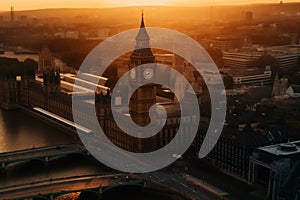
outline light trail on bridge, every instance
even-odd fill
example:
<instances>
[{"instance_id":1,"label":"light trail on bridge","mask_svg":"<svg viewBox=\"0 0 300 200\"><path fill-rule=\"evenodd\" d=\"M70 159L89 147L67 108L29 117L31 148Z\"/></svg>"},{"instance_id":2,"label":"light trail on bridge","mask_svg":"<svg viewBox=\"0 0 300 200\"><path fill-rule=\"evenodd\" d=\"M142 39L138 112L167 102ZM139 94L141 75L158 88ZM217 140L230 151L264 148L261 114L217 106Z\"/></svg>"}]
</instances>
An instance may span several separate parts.
<instances>
[{"instance_id":1,"label":"light trail on bridge","mask_svg":"<svg viewBox=\"0 0 300 200\"><path fill-rule=\"evenodd\" d=\"M47 180L30 183L12 186L0 188L0 199L5 200L23 198L31 198L44 195L47 196L58 196L69 193L76 192L84 191L89 189L98 191L100 193L108 187L114 187L128 185L137 185L144 186L144 183L142 181L133 179L127 174L122 174L116 173L118 174L94 175L90 175L67 177Z\"/></svg>"}]
</instances>

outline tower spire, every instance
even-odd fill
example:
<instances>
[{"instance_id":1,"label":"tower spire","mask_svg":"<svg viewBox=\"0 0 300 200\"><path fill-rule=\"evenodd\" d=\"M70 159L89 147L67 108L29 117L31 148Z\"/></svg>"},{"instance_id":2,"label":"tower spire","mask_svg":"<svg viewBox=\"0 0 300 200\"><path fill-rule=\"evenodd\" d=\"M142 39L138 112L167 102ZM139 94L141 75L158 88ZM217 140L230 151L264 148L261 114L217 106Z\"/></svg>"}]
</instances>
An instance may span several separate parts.
<instances>
[{"instance_id":1,"label":"tower spire","mask_svg":"<svg viewBox=\"0 0 300 200\"><path fill-rule=\"evenodd\" d=\"M138 33L136 37L136 47L150 48L149 47L149 42L150 38L146 30L144 20L144 13L142 9L141 18L142 16L140 28Z\"/></svg>"},{"instance_id":2,"label":"tower spire","mask_svg":"<svg viewBox=\"0 0 300 200\"><path fill-rule=\"evenodd\" d=\"M141 15L142 19L140 28L145 28L144 19L144 12L142 8L142 12Z\"/></svg>"}]
</instances>

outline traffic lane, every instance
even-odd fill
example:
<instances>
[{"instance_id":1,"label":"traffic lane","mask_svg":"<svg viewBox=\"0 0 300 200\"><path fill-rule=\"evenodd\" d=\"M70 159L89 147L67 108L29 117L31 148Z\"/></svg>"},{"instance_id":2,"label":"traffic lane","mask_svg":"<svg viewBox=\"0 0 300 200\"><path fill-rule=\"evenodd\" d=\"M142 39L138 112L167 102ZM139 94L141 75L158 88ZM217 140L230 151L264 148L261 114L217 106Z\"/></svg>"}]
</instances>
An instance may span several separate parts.
<instances>
[{"instance_id":1,"label":"traffic lane","mask_svg":"<svg viewBox=\"0 0 300 200\"><path fill-rule=\"evenodd\" d=\"M154 172L150 175L152 181L157 183L163 186L165 186L171 189L172 188L178 192L184 195L193 199L206 200L217 200L221 198L219 198L197 186L193 185L192 183L188 182L182 177L179 175L170 173L158 172Z\"/></svg>"}]
</instances>

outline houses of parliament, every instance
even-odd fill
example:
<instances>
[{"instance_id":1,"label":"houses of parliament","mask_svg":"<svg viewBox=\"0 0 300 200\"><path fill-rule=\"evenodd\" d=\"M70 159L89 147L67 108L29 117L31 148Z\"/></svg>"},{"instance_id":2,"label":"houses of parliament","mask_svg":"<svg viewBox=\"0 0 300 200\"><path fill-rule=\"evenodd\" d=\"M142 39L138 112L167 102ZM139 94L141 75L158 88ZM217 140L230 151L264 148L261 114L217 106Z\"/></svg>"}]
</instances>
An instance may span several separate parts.
<instances>
[{"instance_id":1,"label":"houses of parliament","mask_svg":"<svg viewBox=\"0 0 300 200\"><path fill-rule=\"evenodd\" d=\"M49 117L48 113L61 117L67 121L73 122L73 115L80 116L80 125L84 127L93 127L91 116L84 112L85 108L94 104L97 114L98 121L109 139L116 145L126 150L133 152L148 152L162 147L169 143L176 134L180 123L180 108L174 99L174 95L163 94L159 96L159 94L165 90L153 84L144 86L138 89L133 95L130 100L130 114L134 122L141 126L147 125L150 119L148 115L149 108L158 101L163 104L168 111L168 119L166 124L160 132L151 138L143 139L132 137L120 130L114 121L111 111L111 105L115 100L111 100L111 94L112 88L108 87L106 83L108 78L101 77L88 73L84 73L80 72L82 79L78 79L75 74L67 73L61 73L60 68L56 66L54 59L48 47L44 46L41 51L39 56L38 65L32 60L28 59L23 62L4 58L0 61L3 69L8 69L1 72L0 77L1 107L7 109L25 109L34 112L41 112ZM136 37L136 47L144 46L143 48L134 50L128 59L127 69L129 70L139 65L156 62L155 56L150 48L150 38L145 28L144 18L142 15L140 29ZM72 95L79 95L83 100L81 107L77 109L72 109ZM96 91L92 91L93 85L93 80L99 80ZM134 80L130 79L128 87L136 83ZM189 129L194 127L186 127L185 130L188 135ZM90 99L95 94L95 101ZM77 86L75 93L72 88ZM144 74L141 72L135 72L138 74ZM13 68L9 65L15 65ZM75 79L77 84L75 85Z\"/></svg>"},{"instance_id":2,"label":"houses of parliament","mask_svg":"<svg viewBox=\"0 0 300 200\"><path fill-rule=\"evenodd\" d=\"M43 47L40 54L38 64L32 60L28 59L21 63L15 59L0 58L1 73L0 74L0 104L3 109L22 109L51 118L59 118L61 123L68 122L73 122L73 115L79 116L81 127L93 127L94 121L91 116L84 111L86 107L95 106L98 122L112 143L125 150L132 152L149 152L159 149L168 144L175 136L181 124L183 127L184 134L188 135L196 127L190 127L180 123L180 118L184 116L186 120L193 120L192 115L181 116L179 103L176 98L167 88L152 84L146 85L136 90L130 99L130 115L134 122L141 126L146 126L149 122L149 118L148 114L150 106L156 103L161 104L167 112L167 119L163 128L154 136L144 139L133 137L123 132L114 121L110 104L124 102L124 100L116 99L112 99L111 94L112 88L107 84L108 78L95 76L95 75L81 72L80 80L76 79L76 75L69 73L61 73L60 68L56 66L54 59L48 47ZM252 140L247 139L243 136L230 131L225 134L223 134L212 152L206 158L216 167L246 182L248 178L250 157L256 144L252 144ZM154 54L149 44L150 38L145 28L144 18L142 15L140 30L136 38L136 47L144 46L144 48L135 49L127 59L127 66L123 67L129 70L142 64L158 62L172 66L186 76L195 90L200 106L203 93L200 79L194 76L193 71L189 68L187 63L181 62L177 65L174 64L174 57L169 54L161 55ZM209 118L205 119L201 117L199 124L198 133L192 146L199 150L206 134L206 130L209 122ZM83 100L80 108L72 109L72 95L77 95ZM183 101L189 101L189 91L184 91ZM130 80L128 85L123 87L129 87L137 82ZM99 80L95 90L92 80ZM178 147L181 141L185 141L184 135L178 142ZM76 87L76 94L73 91L73 87ZM153 77L158 72L153 71ZM136 72L136 74L143 74L143 72ZM91 97L94 96L95 100Z\"/></svg>"}]
</instances>

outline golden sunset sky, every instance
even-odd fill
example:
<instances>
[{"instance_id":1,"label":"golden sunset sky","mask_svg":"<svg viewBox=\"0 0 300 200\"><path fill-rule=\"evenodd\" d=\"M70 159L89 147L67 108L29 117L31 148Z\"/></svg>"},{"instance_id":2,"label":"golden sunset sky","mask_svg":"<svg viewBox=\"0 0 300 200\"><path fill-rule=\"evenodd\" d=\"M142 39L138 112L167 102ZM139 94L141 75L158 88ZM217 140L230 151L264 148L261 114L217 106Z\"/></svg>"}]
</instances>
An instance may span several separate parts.
<instances>
[{"instance_id":1,"label":"golden sunset sky","mask_svg":"<svg viewBox=\"0 0 300 200\"><path fill-rule=\"evenodd\" d=\"M5 10L9 9L12 4L15 8L15 10L39 9L46 8L91 8L114 7L137 6L190 6L213 5L220 5L241 4L264 3L279 3L280 0L223 0L164 0L28 0L0 0L0 10ZM283 2L296 2L298 1L292 0L283 0Z\"/></svg>"}]
</instances>

